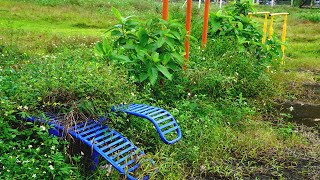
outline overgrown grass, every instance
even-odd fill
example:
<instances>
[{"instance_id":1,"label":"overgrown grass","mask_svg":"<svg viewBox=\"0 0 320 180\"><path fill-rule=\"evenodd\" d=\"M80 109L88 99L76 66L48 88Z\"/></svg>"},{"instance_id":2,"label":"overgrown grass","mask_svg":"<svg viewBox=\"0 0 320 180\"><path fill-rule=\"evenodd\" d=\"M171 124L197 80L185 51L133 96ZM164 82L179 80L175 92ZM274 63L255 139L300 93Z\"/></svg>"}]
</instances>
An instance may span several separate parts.
<instances>
[{"instance_id":1,"label":"overgrown grass","mask_svg":"<svg viewBox=\"0 0 320 180\"><path fill-rule=\"evenodd\" d=\"M126 136L138 146L143 148L149 157L153 158L159 172L151 177L157 179L245 178L288 178L295 177L312 179L319 177L319 138L310 131L303 131L295 126L284 122L283 115L274 115L271 122L263 121L264 112L269 111L271 97L286 98L294 96L295 91L286 91L291 82L313 81L311 72L296 73L297 69L319 71L319 34L316 34L320 24L301 19L302 14L310 11L284 7L270 9L262 8L274 12L289 11L288 32L288 46L286 50L286 66L282 69L273 69L271 73L266 73L263 66L257 65L256 60L249 54L239 53L232 40L224 38L208 40L208 49L203 51L196 46L192 49L190 57L190 69L184 74L175 74L176 80L164 82L163 87L142 86L131 82L123 69L107 65L93 54L93 45L101 36L107 27L114 23L115 19L111 14L111 5L117 8L125 15L135 15L142 19L158 16L161 10L161 2L133 0L124 1L94 1L76 0L60 1L32 0L9 1L5 0L0 2L0 90L1 99L0 108L0 177L8 178L29 177L35 174L40 178L52 178L67 177L81 179L95 178L93 179L120 178L116 171L99 170L93 173L84 172L78 156L63 156L65 147L61 141L48 137L42 129L16 119L16 115L26 112L52 110L56 112L62 109L81 112L88 116L107 111L114 104L132 101L156 105L167 109L176 118L183 132L183 140L172 146L163 145L151 125L141 119L122 116L114 117L108 124ZM18 155L24 159L31 159L32 163L17 167L17 159L11 159ZM184 18L180 4L171 9L176 13L171 17ZM281 28L280 20L276 20L276 28ZM194 29L196 35L202 29ZM50 157L44 156L48 152L52 153ZM33 151L39 147L41 151ZM55 166L53 171L49 165ZM311 28L305 29L306 24ZM196 18L198 12L194 10Z\"/></svg>"}]
</instances>

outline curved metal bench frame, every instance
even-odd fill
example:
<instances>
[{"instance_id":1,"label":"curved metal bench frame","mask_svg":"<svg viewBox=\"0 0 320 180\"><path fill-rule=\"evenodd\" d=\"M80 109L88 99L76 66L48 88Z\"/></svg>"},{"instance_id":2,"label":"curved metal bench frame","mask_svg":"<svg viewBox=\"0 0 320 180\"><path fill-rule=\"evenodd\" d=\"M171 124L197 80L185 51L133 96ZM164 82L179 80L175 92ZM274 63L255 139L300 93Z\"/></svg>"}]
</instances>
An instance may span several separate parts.
<instances>
[{"instance_id":1,"label":"curved metal bench frame","mask_svg":"<svg viewBox=\"0 0 320 180\"><path fill-rule=\"evenodd\" d=\"M115 106L110 110L117 112L117 111L124 112L128 114L133 115L144 118L152 122L158 133L162 141L167 144L173 144L178 141L182 138L182 134L180 128L177 123L173 116L167 111L163 109L157 107L145 105L143 104L131 104L127 105L119 105ZM175 138L171 139L170 139L165 136L170 134L175 134Z\"/></svg>"},{"instance_id":2,"label":"curved metal bench frame","mask_svg":"<svg viewBox=\"0 0 320 180\"><path fill-rule=\"evenodd\" d=\"M125 175L129 180L135 180L136 178L129 174L131 173L140 167L141 164L136 160L141 158L145 155L143 151L139 150L135 145L126 138L119 133L112 129L108 128L108 126L103 125L98 121L89 120L88 122L77 124L67 130L62 126L54 116L49 116L49 122L42 118L34 118L36 117L27 118L28 121L35 122L48 123L51 127L49 130L49 134L60 137L64 137L66 132L70 134L74 138L79 140L87 146L89 147L93 147L93 152L91 158L93 164L90 169L94 170L97 168L99 160L99 156L103 157L107 161L121 174ZM142 179L148 179L150 176L146 176ZM154 165L153 161L149 160L152 165ZM116 154L114 153L117 151L121 151Z\"/></svg>"}]
</instances>

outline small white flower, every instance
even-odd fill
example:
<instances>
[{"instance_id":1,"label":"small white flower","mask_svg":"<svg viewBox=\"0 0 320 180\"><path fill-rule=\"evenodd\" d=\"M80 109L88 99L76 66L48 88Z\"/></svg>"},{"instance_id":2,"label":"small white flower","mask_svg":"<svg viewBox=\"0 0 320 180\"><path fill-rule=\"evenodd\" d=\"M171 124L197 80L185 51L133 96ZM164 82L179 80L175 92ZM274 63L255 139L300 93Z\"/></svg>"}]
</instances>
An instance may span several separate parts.
<instances>
[{"instance_id":1,"label":"small white flower","mask_svg":"<svg viewBox=\"0 0 320 180\"><path fill-rule=\"evenodd\" d=\"M22 109L22 106L18 106L17 108L18 110Z\"/></svg>"},{"instance_id":2,"label":"small white flower","mask_svg":"<svg viewBox=\"0 0 320 180\"><path fill-rule=\"evenodd\" d=\"M46 129L46 127L44 126L40 126L40 129L43 131L47 130Z\"/></svg>"},{"instance_id":3,"label":"small white flower","mask_svg":"<svg viewBox=\"0 0 320 180\"><path fill-rule=\"evenodd\" d=\"M49 165L49 169L52 170L54 170L54 167L51 165Z\"/></svg>"},{"instance_id":4,"label":"small white flower","mask_svg":"<svg viewBox=\"0 0 320 180\"><path fill-rule=\"evenodd\" d=\"M188 93L188 96L191 96L191 93Z\"/></svg>"},{"instance_id":5,"label":"small white flower","mask_svg":"<svg viewBox=\"0 0 320 180\"><path fill-rule=\"evenodd\" d=\"M131 94L132 96L136 96L135 95L132 91Z\"/></svg>"},{"instance_id":6,"label":"small white flower","mask_svg":"<svg viewBox=\"0 0 320 180\"><path fill-rule=\"evenodd\" d=\"M32 178L36 178L36 174L34 174L33 173Z\"/></svg>"},{"instance_id":7,"label":"small white flower","mask_svg":"<svg viewBox=\"0 0 320 180\"><path fill-rule=\"evenodd\" d=\"M43 171L43 174L46 174L46 171Z\"/></svg>"},{"instance_id":8,"label":"small white flower","mask_svg":"<svg viewBox=\"0 0 320 180\"><path fill-rule=\"evenodd\" d=\"M291 111L295 110L294 109L294 107L290 106L289 109Z\"/></svg>"},{"instance_id":9,"label":"small white flower","mask_svg":"<svg viewBox=\"0 0 320 180\"><path fill-rule=\"evenodd\" d=\"M52 145L51 150L55 150L55 146L53 146Z\"/></svg>"},{"instance_id":10,"label":"small white flower","mask_svg":"<svg viewBox=\"0 0 320 180\"><path fill-rule=\"evenodd\" d=\"M28 107L26 106L22 107L26 110L28 110Z\"/></svg>"},{"instance_id":11,"label":"small white flower","mask_svg":"<svg viewBox=\"0 0 320 180\"><path fill-rule=\"evenodd\" d=\"M28 145L28 147L30 150L33 146L32 145Z\"/></svg>"},{"instance_id":12,"label":"small white flower","mask_svg":"<svg viewBox=\"0 0 320 180\"><path fill-rule=\"evenodd\" d=\"M204 60L205 60L205 57L201 58Z\"/></svg>"}]
</instances>

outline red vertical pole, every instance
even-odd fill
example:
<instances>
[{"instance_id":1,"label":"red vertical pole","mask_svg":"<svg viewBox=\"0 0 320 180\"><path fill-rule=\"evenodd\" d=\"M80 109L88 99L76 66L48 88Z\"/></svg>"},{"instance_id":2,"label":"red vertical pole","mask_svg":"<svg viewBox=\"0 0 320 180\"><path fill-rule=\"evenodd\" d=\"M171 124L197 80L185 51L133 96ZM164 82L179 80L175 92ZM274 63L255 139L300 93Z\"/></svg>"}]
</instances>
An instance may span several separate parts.
<instances>
[{"instance_id":1,"label":"red vertical pole","mask_svg":"<svg viewBox=\"0 0 320 180\"><path fill-rule=\"evenodd\" d=\"M187 35L190 35L191 23L192 4L192 0L187 0L186 18L186 26L187 36L185 42L185 50L186 50L184 66L183 65L184 72L187 68L187 64L189 56L189 46L190 48L189 40L189 36Z\"/></svg>"},{"instance_id":2,"label":"red vertical pole","mask_svg":"<svg viewBox=\"0 0 320 180\"><path fill-rule=\"evenodd\" d=\"M163 0L162 16L162 17L164 20L168 20L168 1L170 0Z\"/></svg>"},{"instance_id":3,"label":"red vertical pole","mask_svg":"<svg viewBox=\"0 0 320 180\"><path fill-rule=\"evenodd\" d=\"M202 46L205 47L207 41L208 25L209 10L210 4L210 0L205 0L204 18L203 26L202 37Z\"/></svg>"}]
</instances>

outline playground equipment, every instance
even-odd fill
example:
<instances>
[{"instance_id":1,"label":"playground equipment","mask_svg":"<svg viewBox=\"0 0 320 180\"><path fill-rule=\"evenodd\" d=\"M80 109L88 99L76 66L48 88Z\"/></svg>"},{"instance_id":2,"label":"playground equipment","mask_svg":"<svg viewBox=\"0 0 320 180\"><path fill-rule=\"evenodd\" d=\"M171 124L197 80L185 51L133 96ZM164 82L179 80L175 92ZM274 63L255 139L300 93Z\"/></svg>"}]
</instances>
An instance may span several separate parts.
<instances>
[{"instance_id":1,"label":"playground equipment","mask_svg":"<svg viewBox=\"0 0 320 180\"><path fill-rule=\"evenodd\" d=\"M270 23L269 30L268 39L271 39L273 34L273 27L274 17L277 16L284 16L282 32L281 40L283 44L284 42L285 44L286 36L287 20L287 18L289 14L290 13L274 13L269 15L270 17ZM284 57L285 47L282 43L281 47L281 49L283 54L281 62L281 64L284 64Z\"/></svg>"},{"instance_id":2,"label":"playground equipment","mask_svg":"<svg viewBox=\"0 0 320 180\"><path fill-rule=\"evenodd\" d=\"M253 15L258 14L264 14L263 32L262 44L263 43L267 42L266 41L267 28L267 24L268 16L270 17L270 21L268 33L268 37L269 41L272 37L273 35L273 29L274 17L277 16L284 16L282 32L281 40L283 44L284 42L285 44L286 38L287 18L289 14L290 13L279 13L261 12L254 12L256 13L249 12L248 15L249 18L252 18ZM283 55L281 60L281 64L284 64L284 57L285 47L282 43L281 47L281 48Z\"/></svg>"},{"instance_id":3,"label":"playground equipment","mask_svg":"<svg viewBox=\"0 0 320 180\"><path fill-rule=\"evenodd\" d=\"M268 17L270 13L271 12L254 12L256 13L249 12L248 14L249 18L252 18L252 15L255 14L264 14L264 18L263 29L263 34L262 43L265 43L266 39L267 31L267 23Z\"/></svg>"},{"instance_id":4,"label":"playground equipment","mask_svg":"<svg viewBox=\"0 0 320 180\"><path fill-rule=\"evenodd\" d=\"M192 0L186 0L183 6L183 8L185 4L187 4L186 9L186 23L185 28L186 26L187 35L185 41L185 48L186 52L184 57L185 57L183 68L185 71L187 68L187 64L188 62L190 45L189 40L190 39L189 36L191 34L190 29L191 31L191 23L192 5ZM204 20L203 26L202 41L202 46L205 46L207 38L208 24L209 8L210 4L210 0L205 0ZM168 14L168 0L163 0L162 18L165 20L167 20ZM201 1L202 0L199 0L199 6L200 8Z\"/></svg>"},{"instance_id":5,"label":"playground equipment","mask_svg":"<svg viewBox=\"0 0 320 180\"><path fill-rule=\"evenodd\" d=\"M35 117L27 118L27 120L33 122L48 123L51 127L48 133L58 137L64 137L69 133L73 138L78 140L91 149L92 149L91 158L92 165L89 169L94 170L98 167L99 157L105 160L109 163L121 174L125 175L128 179L132 180L136 179L133 175L139 168L143 159L153 166L154 164L151 159L146 159L144 152L140 150L130 141L118 132L113 129L111 129L107 126L102 124L105 118L101 118L96 121L91 119L86 122L78 123L69 128L64 127L59 120L59 117L48 113L45 118L39 118ZM140 104L132 104L128 105L118 105L112 108L112 111L118 111L133 115L147 119L153 123L163 142L167 144L173 144L182 138L181 131L176 121L170 113L163 109L151 106ZM146 176L142 179L148 179L150 176Z\"/></svg>"}]
</instances>

